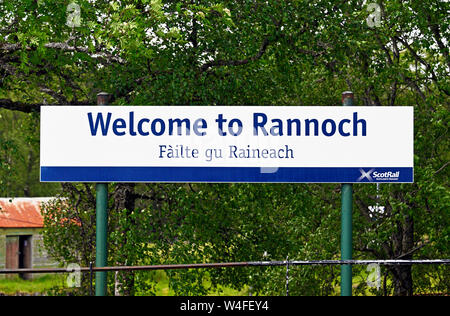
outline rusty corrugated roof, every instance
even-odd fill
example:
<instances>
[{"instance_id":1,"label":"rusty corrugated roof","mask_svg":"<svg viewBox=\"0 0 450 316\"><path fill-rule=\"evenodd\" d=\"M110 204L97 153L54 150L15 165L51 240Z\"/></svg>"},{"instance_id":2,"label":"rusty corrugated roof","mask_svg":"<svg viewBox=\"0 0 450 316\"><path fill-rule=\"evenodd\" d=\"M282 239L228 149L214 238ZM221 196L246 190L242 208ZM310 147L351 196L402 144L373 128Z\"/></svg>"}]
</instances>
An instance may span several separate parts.
<instances>
[{"instance_id":1,"label":"rusty corrugated roof","mask_svg":"<svg viewBox=\"0 0 450 316\"><path fill-rule=\"evenodd\" d=\"M0 198L0 228L39 228L43 227L43 218L41 214L41 208L40 210L41 203L49 201L52 198Z\"/></svg>"}]
</instances>

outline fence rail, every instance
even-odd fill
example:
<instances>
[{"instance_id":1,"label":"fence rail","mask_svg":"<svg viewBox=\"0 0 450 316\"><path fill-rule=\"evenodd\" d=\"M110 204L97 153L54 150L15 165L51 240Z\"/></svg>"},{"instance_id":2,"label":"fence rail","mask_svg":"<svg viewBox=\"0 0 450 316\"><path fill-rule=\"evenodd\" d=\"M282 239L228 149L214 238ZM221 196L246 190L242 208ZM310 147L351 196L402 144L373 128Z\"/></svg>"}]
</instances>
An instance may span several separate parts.
<instances>
[{"instance_id":1,"label":"fence rail","mask_svg":"<svg viewBox=\"0 0 450 316\"><path fill-rule=\"evenodd\" d=\"M450 264L450 259L434 259L432 260L316 260L300 261L296 260L274 261L260 261L240 262L218 263L177 264L161 265L126 266L89 267L71 268L51 268L29 269L1 269L0 274L35 273L60 273L85 272L127 271L160 270L190 269L211 268L243 267L270 266L279 266L334 265L364 265L375 264L392 266L393 265L445 265Z\"/></svg>"}]
</instances>

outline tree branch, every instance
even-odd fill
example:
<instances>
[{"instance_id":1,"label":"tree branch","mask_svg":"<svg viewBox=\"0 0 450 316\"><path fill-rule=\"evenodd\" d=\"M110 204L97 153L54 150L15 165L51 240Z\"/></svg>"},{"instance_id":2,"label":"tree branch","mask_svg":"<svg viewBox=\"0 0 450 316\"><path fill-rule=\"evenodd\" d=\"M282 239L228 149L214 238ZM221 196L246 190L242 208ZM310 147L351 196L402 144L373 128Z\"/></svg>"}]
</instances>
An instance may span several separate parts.
<instances>
[{"instance_id":1,"label":"tree branch","mask_svg":"<svg viewBox=\"0 0 450 316\"><path fill-rule=\"evenodd\" d=\"M434 38L437 43L439 48L445 57L448 68L450 69L450 61L448 47L445 46L442 40L441 35L439 24L433 23L431 16L427 13L427 19L429 23L429 28L431 29Z\"/></svg>"},{"instance_id":2,"label":"tree branch","mask_svg":"<svg viewBox=\"0 0 450 316\"><path fill-rule=\"evenodd\" d=\"M270 43L270 42L267 36L263 41L257 54L249 58L247 58L239 60L218 60L209 62L205 64L201 67L201 72L204 72L208 70L213 67L224 66L239 66L244 65L257 60L261 58L263 56L267 49Z\"/></svg>"},{"instance_id":3,"label":"tree branch","mask_svg":"<svg viewBox=\"0 0 450 316\"><path fill-rule=\"evenodd\" d=\"M243 59L239 60L217 60L209 62L201 66L200 70L203 72L209 71L208 70L213 67L228 66L241 66L260 59L264 55L267 50L268 46L274 42L275 42L282 36L279 34L274 37L273 41L269 39L273 36L266 36L262 42L258 51L255 55L248 58ZM282 22L282 20L273 22L279 32Z\"/></svg>"},{"instance_id":4,"label":"tree branch","mask_svg":"<svg viewBox=\"0 0 450 316\"><path fill-rule=\"evenodd\" d=\"M46 104L38 103L28 103L13 101L10 99L0 99L0 108L4 108L4 109L20 111L25 113L40 112L40 107ZM81 105L79 106L86 105L90 105L94 104L94 102L86 101L71 101L62 105L70 105L74 106Z\"/></svg>"},{"instance_id":5,"label":"tree branch","mask_svg":"<svg viewBox=\"0 0 450 316\"><path fill-rule=\"evenodd\" d=\"M61 104L67 104L68 102L67 98L64 95L60 94L44 85L40 85L40 91L49 95L56 100Z\"/></svg>"},{"instance_id":6,"label":"tree branch","mask_svg":"<svg viewBox=\"0 0 450 316\"><path fill-rule=\"evenodd\" d=\"M125 64L126 62L125 60L111 53L102 51L98 48L93 52L87 47L80 47L72 46L67 43L60 42L44 43L44 47L49 49L60 50L64 52L77 52L84 53L88 55L94 59L102 59L108 62L114 63ZM15 44L8 43L0 44L0 52L7 53L9 54L22 49L29 50L29 51L36 49L28 46L24 48L22 47L21 43L13 43Z\"/></svg>"},{"instance_id":7,"label":"tree branch","mask_svg":"<svg viewBox=\"0 0 450 316\"><path fill-rule=\"evenodd\" d=\"M431 80L434 81L440 91L444 92L446 95L450 96L450 92L446 89L441 87L436 76L436 75L431 66L425 59L418 55L416 51L411 47L407 41L398 36L394 36L394 39L396 39L402 43L404 45L414 58L414 59L420 63L425 66L426 70L431 74Z\"/></svg>"},{"instance_id":8,"label":"tree branch","mask_svg":"<svg viewBox=\"0 0 450 316\"><path fill-rule=\"evenodd\" d=\"M405 253L403 253L400 255L394 258L395 259L401 259L405 257L407 257L411 255L415 252L426 246L430 243L430 241L426 241L421 244L410 250Z\"/></svg>"},{"instance_id":9,"label":"tree branch","mask_svg":"<svg viewBox=\"0 0 450 316\"><path fill-rule=\"evenodd\" d=\"M434 172L435 176L437 174L447 167L450 163L450 161L447 162L441 167L436 171Z\"/></svg>"},{"instance_id":10,"label":"tree branch","mask_svg":"<svg viewBox=\"0 0 450 316\"><path fill-rule=\"evenodd\" d=\"M13 101L9 99L0 99L0 108L3 108L11 110L15 110L27 113L35 112L39 112L40 110L40 106L43 104L35 104L20 102Z\"/></svg>"}]
</instances>

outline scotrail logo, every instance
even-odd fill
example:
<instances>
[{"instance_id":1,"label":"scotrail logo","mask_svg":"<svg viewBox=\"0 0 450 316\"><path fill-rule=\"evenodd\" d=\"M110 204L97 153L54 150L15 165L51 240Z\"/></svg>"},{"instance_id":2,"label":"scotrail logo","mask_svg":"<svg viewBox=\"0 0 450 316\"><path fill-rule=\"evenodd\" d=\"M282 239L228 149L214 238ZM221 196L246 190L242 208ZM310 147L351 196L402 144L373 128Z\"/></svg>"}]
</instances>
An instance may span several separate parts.
<instances>
[{"instance_id":1,"label":"scotrail logo","mask_svg":"<svg viewBox=\"0 0 450 316\"><path fill-rule=\"evenodd\" d=\"M373 179L371 175L374 171L376 169L372 169L367 172L362 169L359 169L361 175L358 179L357 181L359 182L363 180L363 179L367 179L368 181L373 182Z\"/></svg>"},{"instance_id":2,"label":"scotrail logo","mask_svg":"<svg viewBox=\"0 0 450 316\"><path fill-rule=\"evenodd\" d=\"M364 181L362 180L366 179L370 182L379 181L398 181L400 176L400 171L392 171L378 172L374 170L376 169L371 169L367 172L363 169L359 169L361 175L357 180L357 182Z\"/></svg>"}]
</instances>

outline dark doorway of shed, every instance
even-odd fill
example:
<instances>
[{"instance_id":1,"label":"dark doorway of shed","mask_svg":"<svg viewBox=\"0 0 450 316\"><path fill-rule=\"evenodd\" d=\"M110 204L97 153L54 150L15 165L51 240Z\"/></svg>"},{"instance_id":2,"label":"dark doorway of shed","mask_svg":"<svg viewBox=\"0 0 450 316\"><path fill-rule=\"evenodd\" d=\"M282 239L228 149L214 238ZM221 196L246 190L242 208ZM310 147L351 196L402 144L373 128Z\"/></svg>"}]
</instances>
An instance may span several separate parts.
<instances>
[{"instance_id":1,"label":"dark doorway of shed","mask_svg":"<svg viewBox=\"0 0 450 316\"><path fill-rule=\"evenodd\" d=\"M32 268L32 261L31 240L32 236L19 236L19 268ZM19 275L23 279L27 280L31 278L31 274L27 273L23 273Z\"/></svg>"}]
</instances>

